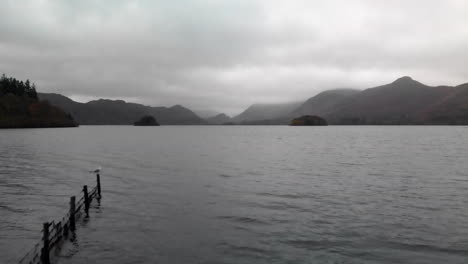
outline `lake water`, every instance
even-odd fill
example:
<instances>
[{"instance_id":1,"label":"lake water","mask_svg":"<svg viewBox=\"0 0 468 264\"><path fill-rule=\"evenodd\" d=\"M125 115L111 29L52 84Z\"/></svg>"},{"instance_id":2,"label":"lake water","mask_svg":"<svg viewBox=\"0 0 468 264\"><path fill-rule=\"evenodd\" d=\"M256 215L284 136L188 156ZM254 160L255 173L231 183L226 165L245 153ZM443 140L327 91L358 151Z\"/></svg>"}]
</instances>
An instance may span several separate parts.
<instances>
[{"instance_id":1,"label":"lake water","mask_svg":"<svg viewBox=\"0 0 468 264\"><path fill-rule=\"evenodd\" d=\"M42 222L61 218L68 209L69 196L79 194L83 184L95 186L95 177L87 171L102 166L103 197L100 206L93 204L89 221L79 223L76 241L65 246L57 258L58 263L324 263L468 263L468 127L440 127L340 126L318 127L256 126L175 126L147 127L115 126L83 126L79 128L0 130L0 262L14 263L39 240Z\"/></svg>"}]
</instances>

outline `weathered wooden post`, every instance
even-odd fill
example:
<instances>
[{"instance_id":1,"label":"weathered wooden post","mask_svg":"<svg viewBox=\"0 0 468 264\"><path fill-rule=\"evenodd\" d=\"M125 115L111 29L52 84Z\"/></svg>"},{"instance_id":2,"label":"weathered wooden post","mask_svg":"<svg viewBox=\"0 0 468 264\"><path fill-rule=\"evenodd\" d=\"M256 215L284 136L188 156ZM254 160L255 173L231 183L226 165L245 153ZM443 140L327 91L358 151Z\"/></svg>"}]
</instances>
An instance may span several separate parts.
<instances>
[{"instance_id":1,"label":"weathered wooden post","mask_svg":"<svg viewBox=\"0 0 468 264\"><path fill-rule=\"evenodd\" d=\"M97 186L98 198L101 198L101 188L100 175L98 172L96 175Z\"/></svg>"},{"instance_id":2,"label":"weathered wooden post","mask_svg":"<svg viewBox=\"0 0 468 264\"><path fill-rule=\"evenodd\" d=\"M64 237L68 237L69 228L68 224L65 223L63 227L63 235Z\"/></svg>"},{"instance_id":3,"label":"weathered wooden post","mask_svg":"<svg viewBox=\"0 0 468 264\"><path fill-rule=\"evenodd\" d=\"M83 187L84 197L85 209L86 217L89 217L89 201L87 185L84 185Z\"/></svg>"},{"instance_id":4,"label":"weathered wooden post","mask_svg":"<svg viewBox=\"0 0 468 264\"><path fill-rule=\"evenodd\" d=\"M69 217L70 229L71 231L75 231L76 229L75 219L76 203L75 205L76 198L75 196L71 196L70 199L70 206Z\"/></svg>"},{"instance_id":5,"label":"weathered wooden post","mask_svg":"<svg viewBox=\"0 0 468 264\"><path fill-rule=\"evenodd\" d=\"M56 228L57 242L61 241L61 240L63 236L63 230L62 223L61 221L57 223Z\"/></svg>"},{"instance_id":6,"label":"weathered wooden post","mask_svg":"<svg viewBox=\"0 0 468 264\"><path fill-rule=\"evenodd\" d=\"M49 224L50 223L47 222L43 223L43 246L41 254L42 263L45 264L50 264L49 251Z\"/></svg>"}]
</instances>

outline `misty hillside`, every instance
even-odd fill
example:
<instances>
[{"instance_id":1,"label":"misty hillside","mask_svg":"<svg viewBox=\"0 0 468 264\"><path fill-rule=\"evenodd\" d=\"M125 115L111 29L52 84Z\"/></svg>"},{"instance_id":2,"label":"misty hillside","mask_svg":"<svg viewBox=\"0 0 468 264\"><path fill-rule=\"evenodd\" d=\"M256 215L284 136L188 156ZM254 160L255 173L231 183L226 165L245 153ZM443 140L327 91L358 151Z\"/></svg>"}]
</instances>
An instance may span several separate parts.
<instances>
[{"instance_id":1,"label":"misty hillside","mask_svg":"<svg viewBox=\"0 0 468 264\"><path fill-rule=\"evenodd\" d=\"M315 96L310 98L306 101L300 106L289 114L290 117L295 117L299 116L312 114L322 116L326 115L336 110L338 106L351 96L356 94L360 92L359 90L351 89L336 89L332 90L328 90L320 93Z\"/></svg>"},{"instance_id":2,"label":"misty hillside","mask_svg":"<svg viewBox=\"0 0 468 264\"><path fill-rule=\"evenodd\" d=\"M192 110L196 115L203 119L205 119L213 117L222 113L219 112L214 110L209 110L204 109L206 110Z\"/></svg>"},{"instance_id":3,"label":"misty hillside","mask_svg":"<svg viewBox=\"0 0 468 264\"><path fill-rule=\"evenodd\" d=\"M206 120L208 124L218 125L223 124L230 122L232 122L232 118L223 113L219 114L218 114L209 118L204 119Z\"/></svg>"},{"instance_id":4,"label":"misty hillside","mask_svg":"<svg viewBox=\"0 0 468 264\"><path fill-rule=\"evenodd\" d=\"M254 104L249 107L244 111L238 115L232 118L233 122L240 123L246 123L252 121L263 120L274 119L282 117L287 116L294 110L302 104L302 102L291 102L293 103L271 104Z\"/></svg>"},{"instance_id":5,"label":"misty hillside","mask_svg":"<svg viewBox=\"0 0 468 264\"><path fill-rule=\"evenodd\" d=\"M102 99L91 101L87 103L82 103L76 102L62 95L49 93L39 93L38 95L41 100L47 100L53 105L60 107L70 114L82 125L129 125L146 115L151 115L155 117L161 125L189 125L204 124L205 122L190 110L182 106L178 105L170 107L152 107L134 103L129 103L122 100L112 100Z\"/></svg>"}]
</instances>

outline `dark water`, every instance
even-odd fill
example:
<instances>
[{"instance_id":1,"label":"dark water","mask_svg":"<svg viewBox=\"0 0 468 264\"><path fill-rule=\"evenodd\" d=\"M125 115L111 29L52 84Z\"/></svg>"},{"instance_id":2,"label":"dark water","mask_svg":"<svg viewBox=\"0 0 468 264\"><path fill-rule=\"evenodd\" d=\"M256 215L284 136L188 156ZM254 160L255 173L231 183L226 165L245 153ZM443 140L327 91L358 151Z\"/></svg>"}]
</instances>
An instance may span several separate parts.
<instances>
[{"instance_id":1,"label":"dark water","mask_svg":"<svg viewBox=\"0 0 468 264\"><path fill-rule=\"evenodd\" d=\"M0 130L0 259L6 263L14 262L40 238L41 222L60 218L66 212L69 196L78 194L83 184L94 185L94 176L86 171L102 166L103 199L100 207L92 208L90 221L80 223L76 243L66 246L59 256L58 263L468 263L468 127L182 127L123 127L85 126L81 128L8 130Z\"/></svg>"}]
</instances>

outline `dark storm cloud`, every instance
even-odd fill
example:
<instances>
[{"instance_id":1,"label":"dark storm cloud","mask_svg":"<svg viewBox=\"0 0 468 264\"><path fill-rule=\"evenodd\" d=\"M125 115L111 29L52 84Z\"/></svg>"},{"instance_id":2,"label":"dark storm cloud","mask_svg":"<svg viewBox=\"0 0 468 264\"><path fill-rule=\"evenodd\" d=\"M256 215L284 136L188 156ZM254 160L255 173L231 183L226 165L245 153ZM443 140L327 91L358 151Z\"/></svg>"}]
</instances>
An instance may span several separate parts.
<instances>
[{"instance_id":1,"label":"dark storm cloud","mask_svg":"<svg viewBox=\"0 0 468 264\"><path fill-rule=\"evenodd\" d=\"M405 74L428 84L456 84L468 81L466 48L468 44L468 4L464 1L364 1L217 1L213 0L159 1L32 1L5 1L0 11L0 71L21 78L30 78L37 83L41 91L57 92L82 100L102 97L109 98L121 98L153 105L181 104L197 109L212 109L233 113L255 102L280 102L303 99L325 89L339 87L352 87L363 88L388 82Z\"/></svg>"}]
</instances>

